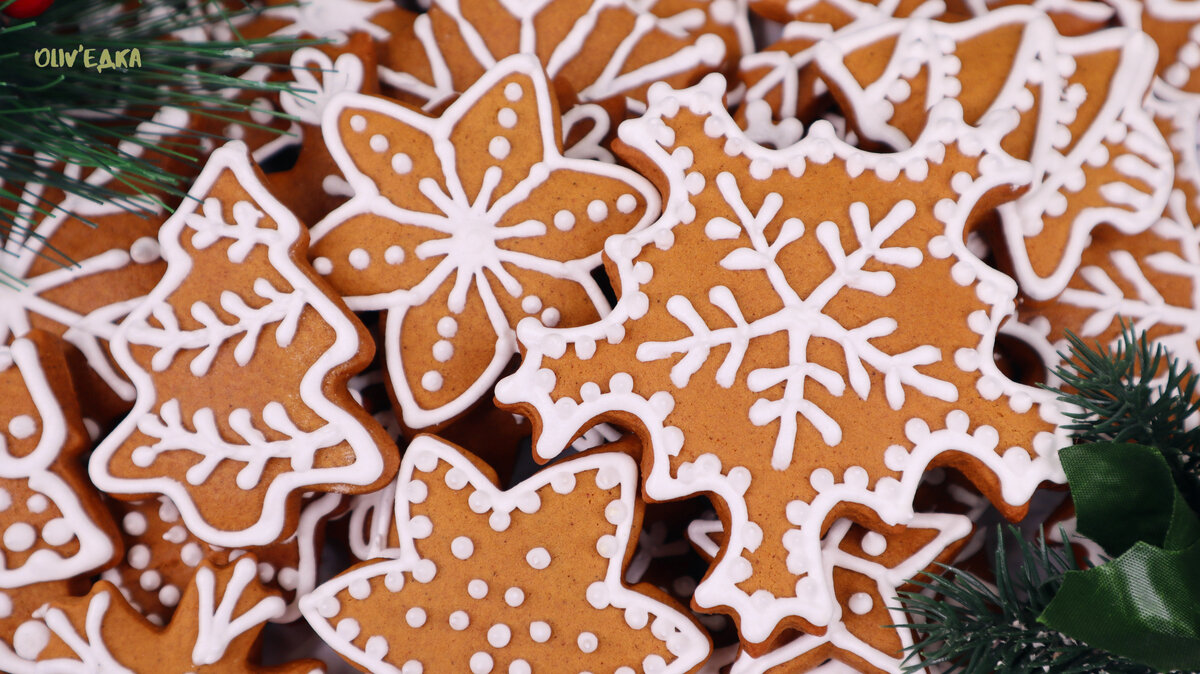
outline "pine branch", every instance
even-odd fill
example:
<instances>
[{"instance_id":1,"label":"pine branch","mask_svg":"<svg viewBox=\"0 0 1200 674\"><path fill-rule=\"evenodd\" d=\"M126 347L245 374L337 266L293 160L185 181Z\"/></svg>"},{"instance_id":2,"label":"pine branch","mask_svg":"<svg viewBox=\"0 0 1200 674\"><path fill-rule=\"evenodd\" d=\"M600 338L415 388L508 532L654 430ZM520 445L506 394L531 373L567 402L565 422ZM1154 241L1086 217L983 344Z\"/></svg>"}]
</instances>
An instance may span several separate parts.
<instances>
[{"instance_id":1,"label":"pine branch","mask_svg":"<svg viewBox=\"0 0 1200 674\"><path fill-rule=\"evenodd\" d=\"M1146 674L1152 670L1073 640L1040 624L1037 618L1055 596L1067 571L1079 569L1072 550L1048 546L1043 535L1033 545L1022 538L1017 528L1008 527L1019 546L1019 563L1015 568L1009 565L1004 527L998 527L998 541L992 569L997 581L994 587L969 572L942 565L946 573L911 581L926 592L900 591L901 609L915 618L915 622L897 626L911 629L924 636L910 647L905 663L906 673L937 666L939 671L972 674L1013 674L1030 673L1069 674L1089 672L1109 672L1121 674Z\"/></svg>"},{"instance_id":2,"label":"pine branch","mask_svg":"<svg viewBox=\"0 0 1200 674\"><path fill-rule=\"evenodd\" d=\"M1069 353L1062 354L1065 364L1055 370L1064 383L1059 399L1082 410L1069 415L1074 423L1066 426L1077 443L1129 442L1158 448L1169 461L1181 490L1194 506L1200 502L1200 427L1187 427L1200 409L1196 388L1199 382L1189 363L1182 365L1159 344L1151 344L1144 334L1138 335L1133 326L1122 321L1121 338L1114 349L1097 342L1093 347L1068 331Z\"/></svg>"},{"instance_id":3,"label":"pine branch","mask_svg":"<svg viewBox=\"0 0 1200 674\"><path fill-rule=\"evenodd\" d=\"M269 53L290 51L315 41L281 37L243 38L235 27L263 11L261 5L227 8L221 0L144 0L132 5L121 0L59 0L38 19L9 24L0 16L0 184L6 204L0 204L0 237L16 235L30 243L29 224L17 215L22 206L38 219L57 207L58 197L22 196L23 185L39 184L89 202L127 201L132 195L162 205L162 199L184 195L186 178L159 165L166 158L196 165L199 141L212 134L189 128L163 128L156 133L137 135L137 127L164 106L182 107L195 116L227 121L247 110L254 95L275 95L289 85L243 79L238 76ZM79 45L97 50L139 50L142 66L99 71L80 67L38 67L34 55L41 49L73 51ZM202 39L212 27L222 23L229 26L235 38L223 41ZM93 168L111 171L114 179L98 184L85 180ZM77 165L84 170L64 176L63 165ZM244 126L282 132L244 120ZM287 69L286 62L269 66ZM136 146L148 151L130 152Z\"/></svg>"}]
</instances>

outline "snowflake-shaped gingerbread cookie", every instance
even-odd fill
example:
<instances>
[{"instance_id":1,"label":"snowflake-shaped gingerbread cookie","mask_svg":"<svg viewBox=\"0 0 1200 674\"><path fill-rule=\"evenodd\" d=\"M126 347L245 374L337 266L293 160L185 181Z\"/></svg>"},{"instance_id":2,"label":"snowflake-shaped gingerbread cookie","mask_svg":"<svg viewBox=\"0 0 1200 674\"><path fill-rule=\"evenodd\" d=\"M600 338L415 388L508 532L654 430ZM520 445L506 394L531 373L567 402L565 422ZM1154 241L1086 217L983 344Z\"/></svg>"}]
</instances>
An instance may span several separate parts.
<instances>
[{"instance_id":1,"label":"snowflake-shaped gingerbread cookie","mask_svg":"<svg viewBox=\"0 0 1200 674\"><path fill-rule=\"evenodd\" d=\"M593 321L608 305L590 272L599 265L599 252L606 237L643 226L658 213L659 196L650 183L629 169L562 156L555 99L539 63L534 57L517 55L498 64L439 117L430 117L382 98L343 94L327 107L324 129L332 153L355 195L313 228L313 264L356 311L386 310L383 332L385 362L404 425L415 429L440 426L467 412L490 388L516 352L513 326L524 316L537 316L547 324L575 325Z\"/></svg>"},{"instance_id":2,"label":"snowflake-shaped gingerbread cookie","mask_svg":"<svg viewBox=\"0 0 1200 674\"><path fill-rule=\"evenodd\" d=\"M877 517L891 526L913 518L912 499L925 468L948 464L965 473L1000 508L1015 517L1041 481L1063 479L1055 451L1064 440L1053 395L1008 381L994 366L992 348L998 324L1013 311L1016 284L969 253L964 242L976 214L1012 196L1030 174L999 149L993 128L968 128L953 100L934 107L927 130L908 151L868 154L837 139L830 124L816 123L805 139L781 151L753 144L729 116L720 99L724 84L717 75L690 89L653 88L648 114L621 127L627 160L662 179L665 215L644 231L608 239L606 253L621 296L612 313L593 325L558 330L527 320L517 328L525 357L516 373L497 384L497 398L534 418L536 456L553 459L575 435L601 419L631 427L645 441L646 497L664 501L707 492L714 495L729 532L724 553L694 595L697 606L734 613L745 644L768 645L783 628L827 625L835 614L833 590L822 576L821 538L828 523L840 516Z\"/></svg>"},{"instance_id":3,"label":"snowflake-shaped gingerbread cookie","mask_svg":"<svg viewBox=\"0 0 1200 674\"><path fill-rule=\"evenodd\" d=\"M301 610L320 636L343 656L369 671L393 673L458 671L523 673L603 671L677 673L693 671L711 650L708 638L681 607L671 605L649 586L625 587L621 577L640 523L636 462L621 450L637 449L634 441L572 458L544 470L507 491L501 491L482 462L431 436L420 436L407 448L402 464L397 492L394 540L398 546L398 558L363 563L329 581L301 600Z\"/></svg>"},{"instance_id":4,"label":"snowflake-shaped gingerbread cookie","mask_svg":"<svg viewBox=\"0 0 1200 674\"><path fill-rule=\"evenodd\" d=\"M158 239L168 268L160 283L130 313L111 340L113 355L138 390L134 410L98 446L88 465L93 482L107 493L130 501L161 493L175 503L188 530L209 544L231 547L265 545L292 534L299 517L302 491L367 492L381 487L393 476L398 460L394 444L380 425L352 399L345 382L370 362L374 348L365 329L306 262L307 231L263 186L243 144L234 141L214 152L183 204L161 228Z\"/></svg>"}]
</instances>

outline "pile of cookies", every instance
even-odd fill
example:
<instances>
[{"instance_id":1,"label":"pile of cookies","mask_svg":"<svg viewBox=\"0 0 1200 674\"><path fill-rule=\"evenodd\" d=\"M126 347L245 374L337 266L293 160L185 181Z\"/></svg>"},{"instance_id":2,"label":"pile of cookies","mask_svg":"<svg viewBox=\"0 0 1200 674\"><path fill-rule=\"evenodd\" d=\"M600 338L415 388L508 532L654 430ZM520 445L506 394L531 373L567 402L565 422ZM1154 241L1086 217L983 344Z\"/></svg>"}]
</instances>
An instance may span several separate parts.
<instances>
[{"instance_id":1,"label":"pile of cookies","mask_svg":"<svg viewBox=\"0 0 1200 674\"><path fill-rule=\"evenodd\" d=\"M408 9L389 0L307 0L276 4L239 26L215 25L212 37L298 35L329 40L246 71L244 78L294 85L236 118L165 108L141 126L148 143L125 147L193 177L187 198L91 203L36 184L2 186L52 210L12 204L22 217L0 257L0 664L2 672L302 672L325 671L418 672L898 672L913 637L896 595L917 574L979 553L979 516L990 508L1019 521L1036 491L1065 482L1055 452L1069 443L1067 410L1048 389L1067 331L1107 342L1126 320L1200 367L1200 154L1200 6L1163 0L528 0L430 0ZM190 141L205 161L195 169L162 149ZM64 165L62 172L115 185L121 177Z\"/></svg>"}]
</instances>

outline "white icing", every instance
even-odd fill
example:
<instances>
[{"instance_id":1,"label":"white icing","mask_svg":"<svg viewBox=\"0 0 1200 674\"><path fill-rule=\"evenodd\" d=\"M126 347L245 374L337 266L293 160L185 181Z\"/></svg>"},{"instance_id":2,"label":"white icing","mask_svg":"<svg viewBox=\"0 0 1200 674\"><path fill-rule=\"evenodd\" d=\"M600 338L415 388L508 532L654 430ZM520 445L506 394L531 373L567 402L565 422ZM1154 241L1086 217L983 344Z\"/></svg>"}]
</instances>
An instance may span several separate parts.
<instances>
[{"instance_id":1,"label":"white icing","mask_svg":"<svg viewBox=\"0 0 1200 674\"><path fill-rule=\"evenodd\" d=\"M533 449L543 461L555 457L599 415L616 411L637 422L652 454L644 490L650 500L672 500L704 493L722 500L729 528L723 552L692 598L700 608L728 607L737 613L742 639L763 643L785 617L799 617L824 627L836 619L837 602L829 579L814 572L792 598L753 591L752 570L744 555L764 544L762 530L751 518L745 495L753 477L749 470L693 448L687 462L675 459L688 441L685 430L668 425L675 390L645 390L646 383L619 369L603 380L582 384L578 398L557 395L553 361L573 347L582 359L626 335L652 302L643 287L646 274L637 267L641 250L671 250L674 228L694 224L720 236L733 225L742 232L722 264L725 270L765 277L783 309L750 322L728 288L711 287L705 314L681 297L654 297L679 321L676 341L638 344L639 362L670 358L672 387L682 386L704 368L715 391L737 385L756 391L775 390L750 408L750 422L778 429L771 462L778 470L791 465L797 424L810 423L831 446L840 441L840 429L830 416L803 396L802 380L836 395L866 397L872 385L866 366L880 373L886 400L896 410L912 392L953 403L960 394L954 386L919 372L916 366L958 357L930 344L899 355L880 351L869 340L895 331L894 319L882 318L860 327L845 327L819 311L843 287L887 297L896 283L890 271L922 263L923 250L887 247L887 239L913 217L913 203L902 199L873 214L858 202L849 208L842 235L858 242L851 251L843 248L836 225L780 218L782 197L760 194L756 212L742 197L733 174L701 175L694 170L691 148L677 148L673 126L682 109L700 117L703 131L734 160L748 162L752 173L802 175L805 163L841 160L852 174L869 171L880 180L920 179L945 158L947 144L980 158L980 177L955 178L951 193L932 210L945 232L945 252L970 273L983 308L972 315L967 326L979 335L974 367L989 390L1017 414L1037 405L1037 415L1054 427L1066 420L1053 394L1016 384L1001 376L991 356L998 325L1013 313L1016 283L978 260L966 247L964 229L977 199L996 187L1029 182L1030 167L1000 152L996 132L1011 121L997 116L977 129L965 126L958 102L945 100L932 107L924 134L907 150L885 154L869 154L838 140L830 123L817 122L797 144L775 151L752 143L729 116L720 97L726 87L720 76L711 76L696 86L679 92L661 84L651 88L646 116L622 124L619 137L657 167L668 185L664 215L649 228L607 240L606 253L618 275L621 298L611 313L594 325L552 330L529 318L517 327L524 357L516 372L498 383L494 393L501 403L529 405L545 420ZM950 405L944 419L908 421L905 443L886 450L886 467L899 475L870 481L865 469L850 466L841 476L824 469L811 472L816 497L786 512L794 527L783 539L788 569L797 575L823 567L820 527L836 506L849 502L873 509L888 525L913 521L912 500L925 468L942 452L966 452L996 476L1006 503L1023 504L1043 480L1064 481L1055 451L1067 441L1065 430L1037 434L1028 448L1000 448L996 429ZM800 297L774 259L781 247L801 236L810 236L823 248L834 273ZM790 345L787 367L757 370L742 367L744 351L758 330L765 334L785 332ZM689 174L721 196L730 216L710 227L696 219ZM827 344L846 354L844 375L806 361L806 338L823 333ZM781 219L774 242L765 240L766 225ZM724 314L716 327L699 319ZM711 353L720 353L721 360L707 367ZM588 598L603 607L603 592Z\"/></svg>"},{"instance_id":2,"label":"white icing","mask_svg":"<svg viewBox=\"0 0 1200 674\"><path fill-rule=\"evenodd\" d=\"M62 516L48 523L40 532L28 523L19 520L16 510L11 509L12 497L6 490L0 496L0 522L3 533L0 539L0 557L7 558L9 552L22 553L32 550L18 565L11 561L0 565L0 588L15 588L42 582L67 579L93 571L111 560L116 553L112 540L88 514L76 490L54 472L60 461L68 447L68 420L42 368L36 345L27 339L16 339L9 346L0 347L0 371L16 369L34 406L41 428L34 447L22 447L23 456L13 456L5 435L0 435L0 478L23 481L34 492L25 505L33 512L45 511L51 501ZM29 415L19 415L10 420L6 427L13 438L26 439L33 437L37 423ZM77 542L77 549L69 553L60 547L73 540Z\"/></svg>"},{"instance_id":3,"label":"white icing","mask_svg":"<svg viewBox=\"0 0 1200 674\"><path fill-rule=\"evenodd\" d=\"M301 234L301 225L258 181L244 145L234 142L214 151L183 204L161 227L159 239L168 270L153 291L130 312L110 341L114 359L133 381L137 394L133 410L96 449L89 462L89 473L95 485L111 493L162 493L177 507L189 531L210 544L236 548L274 542L282 532L291 493L313 485L334 484L363 485L377 481L384 466L382 452L371 433L347 410L326 397L322 388L329 373L359 354L358 328L345 314L339 302L314 283L291 259L290 249ZM251 361L262 330L272 324L277 345L287 347L296 332L302 312L314 310L333 331L334 343L316 358L301 380L298 398L326 424L307 432L297 427L282 404L273 402L253 413L281 439L269 440L255 427L251 410L235 409L224 413L238 441L230 441L217 427L215 409L198 408L186 422L180 406L132 356L130 344L157 348L150 364L156 370L167 368L180 353L191 352L191 373L202 376L227 340L235 343L231 356L241 365ZM221 308L238 318L235 324L225 324L203 300L192 306L192 315L207 327L182 331L167 299L191 271L192 262L180 243L187 229L193 245L200 249L229 238L229 261L237 263L257 248L264 250L274 269L291 288L285 293L261 277L252 285L256 294L269 302L254 310L229 290L220 293ZM211 524L192 498L188 485L203 483L222 461L242 464L234 483L243 490L258 487L268 460L287 460L292 468L277 475L264 490L261 518L240 531L222 530ZM110 463L135 431L155 442L135 449L130 457L138 466L152 466L162 452L188 451L202 458L186 472L186 481L167 476L124 478L110 473ZM233 204L234 224L224 222L219 200L208 195L217 178L230 172L254 201ZM354 461L345 467L313 468L313 457L319 450L347 443ZM257 227L264 215L274 220L274 230Z\"/></svg>"},{"instance_id":4,"label":"white icing","mask_svg":"<svg viewBox=\"0 0 1200 674\"><path fill-rule=\"evenodd\" d=\"M346 302L354 310L387 310L383 336L384 358L405 426L416 430L447 421L466 411L487 393L516 351L514 330L501 306L500 293L519 298L524 290L506 266L515 266L574 283L601 314L608 309L606 300L589 272L600 263L599 251L580 259L565 262L512 251L500 245L505 239L537 237L545 233L546 223L533 220L510 226L498 226L505 214L530 196L558 171L623 183L646 204L645 212L632 226L643 227L657 214L659 199L653 185L637 174L620 167L561 156L555 132L551 89L538 60L519 54L501 61L435 119L381 98L345 93L334 99L326 109L323 128L330 152L355 192L353 197L313 227L314 247L339 226L366 212L410 226L450 235L425 241L412 252L419 260L440 259L431 273L412 288L370 295L347 295ZM358 168L341 137L340 120L346 110L367 111L389 117L430 136L435 147L448 146L458 124L491 90L502 86L507 100L521 100L528 93L534 97L538 114L516 122L526 138L536 134L543 150L543 159L523 176L505 176L501 165L486 170L478 194L469 194L458 174L453 152L438 153L442 174L419 182L422 195L435 204L436 212L410 210L385 198L374 181ZM488 326L472 326L473 330L490 329L496 336L494 355L481 371L445 403L430 408L417 400L425 394L412 390L400 338L401 327L410 308L426 303L446 283L452 284L447 304L448 314L459 315L467 305L468 293L478 293L486 310ZM489 144L489 152L500 160L512 150L510 142L497 135ZM445 378L419 373L420 386L426 391L441 391ZM352 114L350 125L354 133L371 133L362 114ZM503 195L496 190L503 178L516 178L518 183ZM607 218L607 207L586 207L595 220ZM411 160L405 159L400 167L393 167L412 170Z\"/></svg>"},{"instance_id":5,"label":"white icing","mask_svg":"<svg viewBox=\"0 0 1200 674\"><path fill-rule=\"evenodd\" d=\"M412 537L412 503L402 496L417 474L433 472L443 463L464 475L472 495L481 494L463 514L484 518L496 513L535 513L528 499L551 484L564 484L563 478L593 472L597 485L611 482L610 489L618 490L615 496L624 506L624 519L606 525L614 529L618 554L608 560L603 578L599 578L588 588L588 598L578 597L580 608L596 594L602 594L607 605L624 610L634 610L652 618L642 627L665 644L675 659L658 669L665 674L681 674L699 665L710 651L708 638L687 617L647 596L630 591L621 580L621 567L633 528L637 487L637 466L629 456L621 453L587 454L551 465L508 491L502 491L480 472L473 461L431 435L417 436L403 456L393 501L395 510L392 520L399 543L394 558L363 564L321 585L300 601L301 611L319 636L340 654L369 671L395 672L395 666L364 650L333 627L340 610L336 597L358 581L406 573L429 560L423 559L422 540ZM494 619L480 625L486 626L488 643L494 648L502 648L515 638L512 630L523 630L523 623L506 624ZM525 592L509 582L504 592L505 614L492 614L524 620ZM460 631L483 620L481 608L469 608L449 615L451 628ZM553 636L550 624L541 619L528 622L530 639L543 644ZM529 557L539 568L551 563L548 551L539 547L529 550L516 550L512 553ZM488 594L488 582L476 577L467 584L468 595L482 601ZM577 645L589 653L599 647L595 635L575 634L566 638L578 640ZM504 583L508 573L503 565L488 570L496 582ZM504 533L493 539L500 545L505 541ZM424 510L434 520L439 513ZM523 613L513 613L509 607L517 608ZM564 613L564 621L575 617ZM445 547L436 552L445 556Z\"/></svg>"}]
</instances>

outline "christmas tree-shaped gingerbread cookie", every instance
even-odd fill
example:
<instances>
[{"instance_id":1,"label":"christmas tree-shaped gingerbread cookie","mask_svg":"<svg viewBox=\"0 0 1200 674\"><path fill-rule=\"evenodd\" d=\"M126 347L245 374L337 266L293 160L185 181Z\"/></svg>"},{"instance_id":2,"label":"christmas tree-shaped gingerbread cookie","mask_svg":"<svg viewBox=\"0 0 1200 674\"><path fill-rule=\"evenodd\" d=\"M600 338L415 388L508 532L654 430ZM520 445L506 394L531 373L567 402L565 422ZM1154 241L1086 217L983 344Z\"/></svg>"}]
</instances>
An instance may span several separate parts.
<instances>
[{"instance_id":1,"label":"christmas tree-shaped gingerbread cookie","mask_svg":"<svg viewBox=\"0 0 1200 674\"><path fill-rule=\"evenodd\" d=\"M345 382L369 363L374 349L364 327L306 263L307 231L263 186L243 144L234 142L215 151L181 207L164 225L158 238L168 268L161 282L123 322L112 341L113 356L138 389L134 411L99 445L90 462L91 479L104 491L130 500L163 493L175 503L187 528L205 542L226 547L265 545L290 534L298 520L303 491L365 492L379 488L396 473L397 453L385 430L351 398Z\"/></svg>"}]
</instances>

